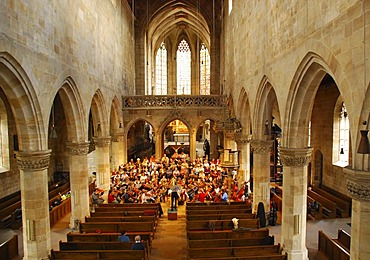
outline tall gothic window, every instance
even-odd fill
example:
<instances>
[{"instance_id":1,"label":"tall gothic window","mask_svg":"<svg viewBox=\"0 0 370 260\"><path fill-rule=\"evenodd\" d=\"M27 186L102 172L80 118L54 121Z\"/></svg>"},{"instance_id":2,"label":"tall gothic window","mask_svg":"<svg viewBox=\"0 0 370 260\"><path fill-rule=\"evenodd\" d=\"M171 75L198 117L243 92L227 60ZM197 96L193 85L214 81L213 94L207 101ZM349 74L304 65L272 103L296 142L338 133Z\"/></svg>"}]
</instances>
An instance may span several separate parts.
<instances>
[{"instance_id":1,"label":"tall gothic window","mask_svg":"<svg viewBox=\"0 0 370 260\"><path fill-rule=\"evenodd\" d=\"M200 94L203 95L209 95L210 93L210 56L207 48L204 43L202 43L200 53Z\"/></svg>"},{"instance_id":2,"label":"tall gothic window","mask_svg":"<svg viewBox=\"0 0 370 260\"><path fill-rule=\"evenodd\" d=\"M347 111L344 103L342 103L340 114L339 133L339 148L340 154L339 159L340 163L344 165L348 165L349 151L349 121Z\"/></svg>"},{"instance_id":3,"label":"tall gothic window","mask_svg":"<svg viewBox=\"0 0 370 260\"><path fill-rule=\"evenodd\" d=\"M167 95L167 52L166 47L164 42L162 42L157 52L156 59L156 77L155 94L158 95Z\"/></svg>"},{"instance_id":4,"label":"tall gothic window","mask_svg":"<svg viewBox=\"0 0 370 260\"><path fill-rule=\"evenodd\" d=\"M177 55L177 94L191 94L191 53L190 48L187 42L183 39L179 44L178 47L176 57Z\"/></svg>"}]
</instances>

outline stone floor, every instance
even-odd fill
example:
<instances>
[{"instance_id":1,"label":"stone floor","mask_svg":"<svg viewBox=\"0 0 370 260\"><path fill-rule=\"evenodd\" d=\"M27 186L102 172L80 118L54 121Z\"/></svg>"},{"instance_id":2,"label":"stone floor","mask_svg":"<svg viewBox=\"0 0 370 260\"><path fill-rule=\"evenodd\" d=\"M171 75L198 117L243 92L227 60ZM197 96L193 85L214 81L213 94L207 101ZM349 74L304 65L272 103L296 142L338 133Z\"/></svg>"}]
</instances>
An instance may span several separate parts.
<instances>
[{"instance_id":1,"label":"stone floor","mask_svg":"<svg viewBox=\"0 0 370 260\"><path fill-rule=\"evenodd\" d=\"M162 206L165 213L164 217L160 218L154 240L153 239L152 250L150 256L150 260L165 260L169 259L176 260L183 260L187 259L187 248L185 225L186 227L185 214L185 206L179 206L178 211L177 220L168 220L167 215L168 204L164 203ZM346 218L344 219L336 219L313 221L307 221L307 236L306 243L309 254L309 259L320 260L322 259L316 255L318 245L318 231L322 230L331 237L337 237L337 231L340 227L349 233L351 232L350 223L350 218ZM66 234L71 231L69 228L69 214L51 229L51 247L57 251L59 248L58 244L60 240L66 241ZM275 236L275 243L280 243L281 241L280 231L282 226L278 225L276 226L269 226L270 234ZM21 230L14 230L19 236L19 249L21 257L18 259L22 259L23 252L22 239L22 234Z\"/></svg>"}]
</instances>

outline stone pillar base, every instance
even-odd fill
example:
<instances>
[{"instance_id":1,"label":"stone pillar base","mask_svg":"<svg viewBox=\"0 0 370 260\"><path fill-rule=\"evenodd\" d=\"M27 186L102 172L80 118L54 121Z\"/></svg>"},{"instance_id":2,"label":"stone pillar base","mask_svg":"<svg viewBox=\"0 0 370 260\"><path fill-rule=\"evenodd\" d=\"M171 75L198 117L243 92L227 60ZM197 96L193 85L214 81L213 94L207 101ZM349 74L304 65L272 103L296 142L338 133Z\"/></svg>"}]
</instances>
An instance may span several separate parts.
<instances>
[{"instance_id":1,"label":"stone pillar base","mask_svg":"<svg viewBox=\"0 0 370 260\"><path fill-rule=\"evenodd\" d=\"M282 251L284 252L282 253L287 253L288 257L288 260L308 260L308 251L306 247L305 249L299 250Z\"/></svg>"}]
</instances>

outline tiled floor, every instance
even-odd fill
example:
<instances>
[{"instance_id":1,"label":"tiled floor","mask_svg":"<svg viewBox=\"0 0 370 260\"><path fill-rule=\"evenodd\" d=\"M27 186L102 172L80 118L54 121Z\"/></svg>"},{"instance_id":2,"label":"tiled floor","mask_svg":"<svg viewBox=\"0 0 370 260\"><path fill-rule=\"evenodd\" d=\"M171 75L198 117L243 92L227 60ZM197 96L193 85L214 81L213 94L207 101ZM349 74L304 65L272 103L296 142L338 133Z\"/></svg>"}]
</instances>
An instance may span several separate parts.
<instances>
[{"instance_id":1,"label":"tiled floor","mask_svg":"<svg viewBox=\"0 0 370 260\"><path fill-rule=\"evenodd\" d=\"M164 217L160 219L153 243L151 255L151 260L165 260L169 259L178 260L182 260L186 259L186 245L185 218L185 206L180 206L178 210L178 216L177 220L167 220L167 214L168 204L161 204L165 213ZM350 233L352 228L347 224L351 222L350 218L346 218L344 219L336 219L313 221L307 221L307 236L306 243L308 250L310 259L319 259L316 255L318 244L318 231L322 230L331 237L336 238L339 227ZM69 214L51 229L51 247L57 251L59 248L59 240L66 241L66 234L71 231L69 228ZM269 226L270 234L275 236L275 244L280 243L281 241L281 225ZM20 255L23 256L22 235L21 230L14 230L19 236Z\"/></svg>"}]
</instances>

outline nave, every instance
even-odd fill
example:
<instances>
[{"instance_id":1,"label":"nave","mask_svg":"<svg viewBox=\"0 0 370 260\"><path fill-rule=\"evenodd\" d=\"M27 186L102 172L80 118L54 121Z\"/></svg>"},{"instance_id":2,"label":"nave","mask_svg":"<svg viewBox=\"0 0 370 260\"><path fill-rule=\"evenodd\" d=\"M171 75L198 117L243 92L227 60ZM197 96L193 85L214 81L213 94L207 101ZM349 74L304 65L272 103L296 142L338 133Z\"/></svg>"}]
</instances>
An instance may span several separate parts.
<instances>
[{"instance_id":1,"label":"nave","mask_svg":"<svg viewBox=\"0 0 370 260\"><path fill-rule=\"evenodd\" d=\"M187 244L185 227L186 229L185 205L178 207L178 216L177 220L168 220L167 211L169 207L169 203L161 203L162 207L165 213L164 217L159 219L159 222L153 243L150 258L152 260L183 260L187 259ZM342 229L349 233L351 232L350 222L350 218L338 218L334 219L326 219L315 221L311 220L307 221L307 229L306 244L308 249L309 259L316 260L326 259L317 253L318 243L318 231L322 230L331 237L336 237L338 229ZM59 241L66 241L66 234L70 232L69 224L70 214L68 214L51 229L51 247L55 250L59 248ZM280 243L281 224L274 226L269 226L270 234L275 237L275 243ZM19 244L19 257L14 258L15 260L22 259L23 255L23 246L21 242ZM18 241L22 241L22 232L20 229L8 231L18 234Z\"/></svg>"}]
</instances>

